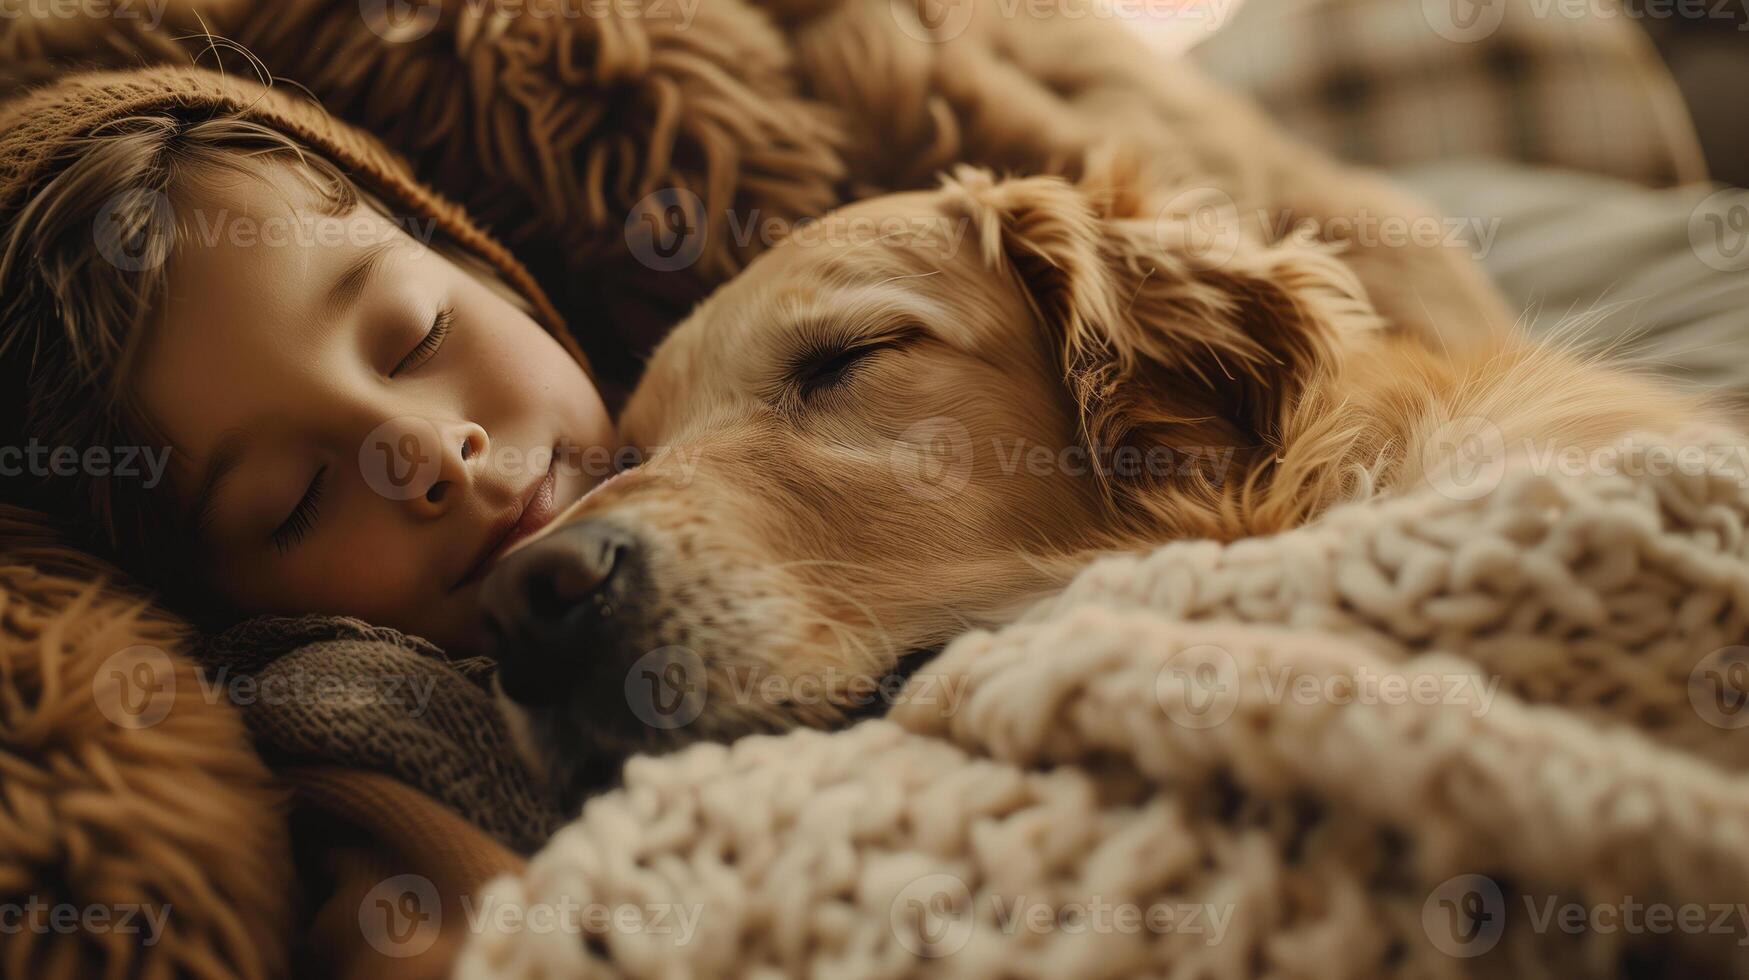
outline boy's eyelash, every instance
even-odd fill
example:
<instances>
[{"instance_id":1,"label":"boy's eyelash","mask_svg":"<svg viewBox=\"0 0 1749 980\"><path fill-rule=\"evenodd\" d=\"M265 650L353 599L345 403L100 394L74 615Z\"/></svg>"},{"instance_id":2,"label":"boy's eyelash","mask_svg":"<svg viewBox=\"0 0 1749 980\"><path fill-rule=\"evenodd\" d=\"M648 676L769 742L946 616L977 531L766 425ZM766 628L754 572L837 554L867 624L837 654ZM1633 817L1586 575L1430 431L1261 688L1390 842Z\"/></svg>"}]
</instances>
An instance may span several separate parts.
<instances>
[{"instance_id":1,"label":"boy's eyelash","mask_svg":"<svg viewBox=\"0 0 1749 980\"><path fill-rule=\"evenodd\" d=\"M313 526L317 517L317 507L323 490L326 471L325 466L316 473L305 493L289 516L271 535L272 542L282 555L300 542ZM431 328L415 348L404 357L389 374L393 377L428 360L442 345L454 321L455 312L452 306L438 311Z\"/></svg>"},{"instance_id":2,"label":"boy's eyelash","mask_svg":"<svg viewBox=\"0 0 1749 980\"><path fill-rule=\"evenodd\" d=\"M438 312L431 328L416 346L390 371L389 376L394 377L407 370L419 366L435 354L444 341L454 321L455 311L453 307L446 307Z\"/></svg>"},{"instance_id":3,"label":"boy's eyelash","mask_svg":"<svg viewBox=\"0 0 1749 980\"><path fill-rule=\"evenodd\" d=\"M272 542L282 555L298 544L314 525L317 515L317 508L324 485L324 479L327 467L324 466L316 473L305 493L289 516L271 535Z\"/></svg>"}]
</instances>

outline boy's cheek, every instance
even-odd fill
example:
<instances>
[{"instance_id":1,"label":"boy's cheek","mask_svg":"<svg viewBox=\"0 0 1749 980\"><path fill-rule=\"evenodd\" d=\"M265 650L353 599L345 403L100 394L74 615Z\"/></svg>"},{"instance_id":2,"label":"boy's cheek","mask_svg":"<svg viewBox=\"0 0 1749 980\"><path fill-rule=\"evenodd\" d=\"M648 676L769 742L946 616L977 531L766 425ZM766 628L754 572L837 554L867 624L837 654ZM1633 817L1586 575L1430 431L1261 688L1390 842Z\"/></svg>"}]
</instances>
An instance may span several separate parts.
<instances>
[{"instance_id":1,"label":"boy's cheek","mask_svg":"<svg viewBox=\"0 0 1749 980\"><path fill-rule=\"evenodd\" d=\"M254 613L330 611L388 624L438 597L432 584L437 577L420 569L436 567L436 558L419 553L419 542L385 528L352 522L316 532L285 556L269 545L248 559L217 563L213 568L213 589L242 612Z\"/></svg>"}]
</instances>

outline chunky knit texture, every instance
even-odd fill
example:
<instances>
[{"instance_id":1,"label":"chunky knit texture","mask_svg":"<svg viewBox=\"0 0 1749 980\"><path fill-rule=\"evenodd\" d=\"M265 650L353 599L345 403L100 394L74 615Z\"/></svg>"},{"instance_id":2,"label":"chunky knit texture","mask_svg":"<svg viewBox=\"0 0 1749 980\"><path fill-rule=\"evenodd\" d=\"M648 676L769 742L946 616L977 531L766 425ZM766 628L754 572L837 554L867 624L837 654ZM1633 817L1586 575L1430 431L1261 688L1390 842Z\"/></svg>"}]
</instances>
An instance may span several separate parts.
<instances>
[{"instance_id":1,"label":"chunky knit texture","mask_svg":"<svg viewBox=\"0 0 1749 980\"><path fill-rule=\"evenodd\" d=\"M460 976L1406 976L1612 976L1657 963L1680 974L1748 974L1749 810L1746 685L1729 681L1749 624L1749 478L1732 433L1695 432L1665 444L1711 447L1674 471L1564 473L1526 459L1506 469L1493 492L1462 501L1432 489L1350 505L1301 530L1229 545L1189 541L1092 565L1065 591L1003 630L965 635L911 681L889 718L841 732L752 737L629 763L624 788L597 799L518 875L488 885L481 905L580 910L570 931L492 917L459 958ZM1701 930L1563 929L1541 915L1571 902L1588 910L1704 907Z\"/></svg>"},{"instance_id":2,"label":"chunky knit texture","mask_svg":"<svg viewBox=\"0 0 1749 980\"><path fill-rule=\"evenodd\" d=\"M424 640L348 617L318 616L286 617L266 616L250 619L215 636L198 639L192 652L218 688L229 693L269 763L335 764L389 774L445 804L513 850L528 852L540 847L569 814L535 782L518 757L488 686L495 662L482 657L452 659Z\"/></svg>"}]
</instances>

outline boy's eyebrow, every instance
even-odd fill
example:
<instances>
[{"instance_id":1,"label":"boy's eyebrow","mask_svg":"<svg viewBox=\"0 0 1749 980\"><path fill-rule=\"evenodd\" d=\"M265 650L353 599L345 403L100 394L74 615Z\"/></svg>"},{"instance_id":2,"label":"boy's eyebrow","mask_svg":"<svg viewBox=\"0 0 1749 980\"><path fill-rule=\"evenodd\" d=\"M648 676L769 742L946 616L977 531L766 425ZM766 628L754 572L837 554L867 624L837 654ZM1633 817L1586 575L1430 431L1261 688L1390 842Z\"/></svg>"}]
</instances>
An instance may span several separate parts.
<instances>
[{"instance_id":1,"label":"boy's eyebrow","mask_svg":"<svg viewBox=\"0 0 1749 980\"><path fill-rule=\"evenodd\" d=\"M324 309L330 313L339 311L356 301L373 275L380 269L387 254L395 244L393 240L384 240L369 247L342 271L331 287L324 301Z\"/></svg>"},{"instance_id":2,"label":"boy's eyebrow","mask_svg":"<svg viewBox=\"0 0 1749 980\"><path fill-rule=\"evenodd\" d=\"M211 455L195 495L191 514L196 534L204 534L212 515L212 510L219 491L242 458L247 445L247 435L242 429L230 429L222 436Z\"/></svg>"}]
</instances>

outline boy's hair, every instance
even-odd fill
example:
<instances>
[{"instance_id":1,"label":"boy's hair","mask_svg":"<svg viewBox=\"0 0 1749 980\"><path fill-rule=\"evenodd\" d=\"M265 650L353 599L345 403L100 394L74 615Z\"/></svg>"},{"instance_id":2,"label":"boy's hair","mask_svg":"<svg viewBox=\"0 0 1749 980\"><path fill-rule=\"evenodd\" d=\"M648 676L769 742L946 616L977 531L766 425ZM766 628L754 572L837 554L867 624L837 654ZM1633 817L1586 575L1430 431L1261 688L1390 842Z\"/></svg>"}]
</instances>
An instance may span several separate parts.
<instances>
[{"instance_id":1,"label":"boy's hair","mask_svg":"<svg viewBox=\"0 0 1749 980\"><path fill-rule=\"evenodd\" d=\"M131 374L168 292L168 266L177 243L193 230L178 221L186 203L224 174L266 180L269 166L287 166L311 188L322 215L340 217L362 202L388 217L382 202L357 185L331 161L279 130L230 112L191 120L165 112L118 118L63 148L50 177L32 190L12 225L0 233L0 388L7 429L18 434L19 449L71 447L81 461L98 446L112 457L124 446L164 453L170 445L132 398ZM200 616L189 524L162 487L148 486L143 465L131 479L76 467L77 476L53 478L30 470L0 478L6 502L39 512L71 542L108 558L188 614ZM530 304L480 259L434 229L429 244L527 312Z\"/></svg>"}]
</instances>

